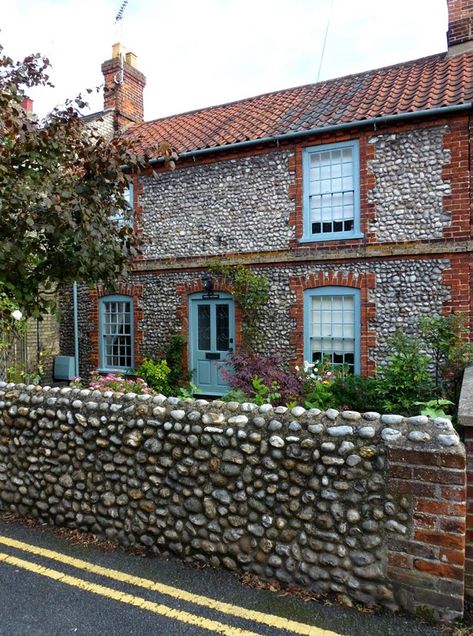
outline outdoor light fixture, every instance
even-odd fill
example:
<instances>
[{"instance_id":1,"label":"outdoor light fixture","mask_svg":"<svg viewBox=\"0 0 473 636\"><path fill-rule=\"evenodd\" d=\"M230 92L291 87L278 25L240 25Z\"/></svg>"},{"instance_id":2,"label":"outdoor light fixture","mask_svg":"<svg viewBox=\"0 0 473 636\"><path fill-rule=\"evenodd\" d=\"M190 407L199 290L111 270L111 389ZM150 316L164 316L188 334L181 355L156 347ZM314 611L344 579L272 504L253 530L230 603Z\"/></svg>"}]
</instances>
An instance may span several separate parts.
<instances>
[{"instance_id":1,"label":"outdoor light fixture","mask_svg":"<svg viewBox=\"0 0 473 636\"><path fill-rule=\"evenodd\" d=\"M219 295L214 292L214 280L210 273L204 272L201 278L204 290L203 298L206 299L215 298L219 298Z\"/></svg>"}]
</instances>

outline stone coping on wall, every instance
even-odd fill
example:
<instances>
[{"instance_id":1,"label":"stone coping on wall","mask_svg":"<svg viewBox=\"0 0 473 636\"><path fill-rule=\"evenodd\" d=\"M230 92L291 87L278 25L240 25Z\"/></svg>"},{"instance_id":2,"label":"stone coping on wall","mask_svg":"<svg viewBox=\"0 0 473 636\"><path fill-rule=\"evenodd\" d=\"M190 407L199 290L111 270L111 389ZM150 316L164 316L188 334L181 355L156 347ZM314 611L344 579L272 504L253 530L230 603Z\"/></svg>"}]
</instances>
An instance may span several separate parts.
<instances>
[{"instance_id":1,"label":"stone coping on wall","mask_svg":"<svg viewBox=\"0 0 473 636\"><path fill-rule=\"evenodd\" d=\"M353 412L253 404L95 391L87 389L29 386L0 383L0 507L39 518L47 523L90 531L126 546L141 545L155 552L170 551L189 561L199 561L322 593L343 594L359 603L413 611L425 605L444 620L463 615L464 506L465 452L449 419Z\"/></svg>"},{"instance_id":2,"label":"stone coping on wall","mask_svg":"<svg viewBox=\"0 0 473 636\"><path fill-rule=\"evenodd\" d=\"M473 366L465 368L463 379L458 408L458 423L467 428L473 426Z\"/></svg>"},{"instance_id":3,"label":"stone coping on wall","mask_svg":"<svg viewBox=\"0 0 473 636\"><path fill-rule=\"evenodd\" d=\"M74 409L103 413L109 410L109 402L118 405L112 410L116 412L122 409L131 413L130 406L135 403L146 407L146 414L161 418L166 415L172 425L185 419L192 413L191 421L201 420L204 432L217 432L211 429L219 426L240 428L247 426L251 418L258 429L267 426L268 432L283 432L289 435L299 433L303 428L315 435L325 433L334 438L356 436L362 439L379 438L387 444L429 447L456 447L462 444L450 420L440 417L434 419L422 415L407 417L395 414L382 414L375 412L340 411L330 408L324 411L314 408L275 406L268 404L259 405L249 402L241 403L189 398L181 399L160 394L153 396L148 394L122 393L65 387L54 387L0 382L0 398L8 397L8 391L16 391L9 397L19 403L40 405L44 400L48 406L70 406ZM464 373L470 372L472 393L468 396L473 400L473 366ZM267 421L273 415L282 422ZM5 405L0 401L0 408Z\"/></svg>"}]
</instances>

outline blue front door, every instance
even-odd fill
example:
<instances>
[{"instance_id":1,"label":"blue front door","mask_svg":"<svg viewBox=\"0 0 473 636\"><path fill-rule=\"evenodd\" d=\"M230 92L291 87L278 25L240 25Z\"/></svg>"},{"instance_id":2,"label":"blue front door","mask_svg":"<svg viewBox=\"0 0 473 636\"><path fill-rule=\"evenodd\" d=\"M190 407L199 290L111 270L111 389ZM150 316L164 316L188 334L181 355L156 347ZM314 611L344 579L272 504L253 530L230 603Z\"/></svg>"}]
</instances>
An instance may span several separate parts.
<instances>
[{"instance_id":1,"label":"blue front door","mask_svg":"<svg viewBox=\"0 0 473 636\"><path fill-rule=\"evenodd\" d=\"M225 394L230 388L222 376L221 371L229 354L234 348L234 302L232 296L226 293L216 293L214 297L206 299L205 294L193 294L189 300L189 319L190 369L194 372L193 380L202 394L219 396Z\"/></svg>"}]
</instances>

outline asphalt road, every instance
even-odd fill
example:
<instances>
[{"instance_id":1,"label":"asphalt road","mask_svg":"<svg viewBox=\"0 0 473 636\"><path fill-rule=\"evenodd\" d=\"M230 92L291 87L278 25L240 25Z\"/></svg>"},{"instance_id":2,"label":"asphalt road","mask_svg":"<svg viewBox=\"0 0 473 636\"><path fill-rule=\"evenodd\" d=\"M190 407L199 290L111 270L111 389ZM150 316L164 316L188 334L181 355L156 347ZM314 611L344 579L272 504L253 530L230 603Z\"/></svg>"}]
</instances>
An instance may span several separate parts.
<instances>
[{"instance_id":1,"label":"asphalt road","mask_svg":"<svg viewBox=\"0 0 473 636\"><path fill-rule=\"evenodd\" d=\"M192 569L176 560L135 556L119 550L105 550L93 545L78 544L57 536L47 527L30 528L16 521L0 521L0 636L94 636L98 635L123 636L195 636L221 634L232 636L292 636L299 633L315 636L442 636L438 629L407 618L388 614L378 615L278 594L245 586L228 572L210 569Z\"/></svg>"}]
</instances>

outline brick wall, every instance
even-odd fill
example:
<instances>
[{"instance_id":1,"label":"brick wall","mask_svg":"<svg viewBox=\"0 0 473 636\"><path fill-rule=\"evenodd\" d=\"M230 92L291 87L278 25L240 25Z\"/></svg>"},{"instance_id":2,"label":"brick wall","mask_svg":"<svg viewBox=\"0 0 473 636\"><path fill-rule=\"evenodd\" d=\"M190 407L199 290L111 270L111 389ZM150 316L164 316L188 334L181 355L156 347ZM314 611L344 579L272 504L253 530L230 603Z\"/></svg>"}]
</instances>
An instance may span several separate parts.
<instances>
[{"instance_id":1,"label":"brick wall","mask_svg":"<svg viewBox=\"0 0 473 636\"><path fill-rule=\"evenodd\" d=\"M457 452L439 454L434 450L425 450L398 448L389 448L388 453L389 471L388 491L402 498L401 503L413 520L403 538L393 537L388 543L388 576L399 595L405 608L414 612L422 605L434 608L443 619L448 620L462 614L464 589L466 487L465 468L465 455Z\"/></svg>"},{"instance_id":2,"label":"brick wall","mask_svg":"<svg viewBox=\"0 0 473 636\"><path fill-rule=\"evenodd\" d=\"M473 27L473 0L448 0L449 22L447 36L449 47L466 42L472 39Z\"/></svg>"}]
</instances>

